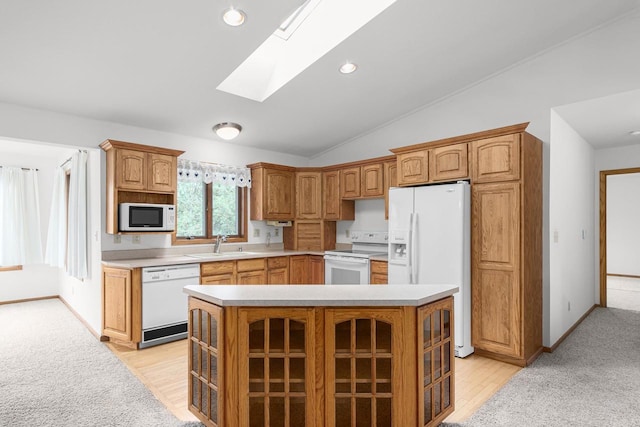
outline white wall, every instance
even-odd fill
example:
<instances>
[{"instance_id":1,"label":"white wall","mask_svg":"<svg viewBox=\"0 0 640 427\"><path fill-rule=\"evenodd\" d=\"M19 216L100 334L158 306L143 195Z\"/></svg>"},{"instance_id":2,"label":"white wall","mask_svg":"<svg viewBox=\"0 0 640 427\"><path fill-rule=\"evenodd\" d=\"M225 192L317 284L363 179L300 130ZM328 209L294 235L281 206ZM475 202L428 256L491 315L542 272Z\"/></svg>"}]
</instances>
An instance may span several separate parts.
<instances>
[{"instance_id":1,"label":"white wall","mask_svg":"<svg viewBox=\"0 0 640 427\"><path fill-rule=\"evenodd\" d=\"M20 142L6 140L0 140L0 166L13 166L38 169L37 175L38 179L41 237L43 252L46 247L46 242L49 218L54 171L57 159L43 155L39 155L36 149L29 155L16 152L14 146ZM36 265L25 265L21 271L0 272L0 301L10 301L58 295L58 286L57 269L41 264Z\"/></svg>"},{"instance_id":2,"label":"white wall","mask_svg":"<svg viewBox=\"0 0 640 427\"><path fill-rule=\"evenodd\" d=\"M593 189L596 182L593 175L595 156L593 147L586 141L561 117L555 111L551 111L551 136L550 141L551 151L549 205L550 227L550 286L544 298L548 301L548 327L546 345L552 345L595 304L593 289L597 285L592 265L595 251L593 240L595 225L595 217L593 209L594 199Z\"/></svg>"},{"instance_id":3,"label":"white wall","mask_svg":"<svg viewBox=\"0 0 640 427\"><path fill-rule=\"evenodd\" d=\"M607 273L633 275L640 276L640 172L631 174L609 175L607 181Z\"/></svg>"},{"instance_id":4,"label":"white wall","mask_svg":"<svg viewBox=\"0 0 640 427\"><path fill-rule=\"evenodd\" d=\"M351 243L350 239L347 235L347 230L352 231L388 231L388 222L384 217L384 199L368 199L364 200L355 200L355 220L351 221L338 221L336 229L337 237L336 239L337 243Z\"/></svg>"},{"instance_id":5,"label":"white wall","mask_svg":"<svg viewBox=\"0 0 640 427\"><path fill-rule=\"evenodd\" d=\"M59 269L59 294L86 322L96 335L100 335L102 329L101 304L101 231L104 227L101 222L103 209L98 194L106 192L101 185L101 176L100 162L101 150L91 148L88 152L88 161L87 186L89 195L88 200L88 226L89 277L82 281L69 276Z\"/></svg>"}]
</instances>

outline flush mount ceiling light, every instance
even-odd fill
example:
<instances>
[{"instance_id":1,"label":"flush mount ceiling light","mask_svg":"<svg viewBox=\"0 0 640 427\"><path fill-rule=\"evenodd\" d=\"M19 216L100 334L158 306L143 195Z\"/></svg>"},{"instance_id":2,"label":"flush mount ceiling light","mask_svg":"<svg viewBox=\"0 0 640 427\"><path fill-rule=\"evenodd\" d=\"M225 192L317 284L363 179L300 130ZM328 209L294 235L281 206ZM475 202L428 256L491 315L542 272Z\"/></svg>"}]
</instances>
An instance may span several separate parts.
<instances>
[{"instance_id":1,"label":"flush mount ceiling light","mask_svg":"<svg viewBox=\"0 0 640 427\"><path fill-rule=\"evenodd\" d=\"M640 130L636 130L629 132L630 135L633 136L640 136Z\"/></svg>"},{"instance_id":2,"label":"flush mount ceiling light","mask_svg":"<svg viewBox=\"0 0 640 427\"><path fill-rule=\"evenodd\" d=\"M226 122L217 124L213 127L213 131L217 134L217 136L225 140L231 140L235 138L241 133L242 127L238 124L230 122Z\"/></svg>"},{"instance_id":3,"label":"flush mount ceiling light","mask_svg":"<svg viewBox=\"0 0 640 427\"><path fill-rule=\"evenodd\" d=\"M246 17L245 13L241 10L233 8L230 8L224 12L223 16L223 20L227 25L232 26L241 26L244 22Z\"/></svg>"},{"instance_id":4,"label":"flush mount ceiling light","mask_svg":"<svg viewBox=\"0 0 640 427\"><path fill-rule=\"evenodd\" d=\"M352 73L357 70L358 66L356 64L349 62L344 63L339 69L340 73L344 74L348 74Z\"/></svg>"}]
</instances>

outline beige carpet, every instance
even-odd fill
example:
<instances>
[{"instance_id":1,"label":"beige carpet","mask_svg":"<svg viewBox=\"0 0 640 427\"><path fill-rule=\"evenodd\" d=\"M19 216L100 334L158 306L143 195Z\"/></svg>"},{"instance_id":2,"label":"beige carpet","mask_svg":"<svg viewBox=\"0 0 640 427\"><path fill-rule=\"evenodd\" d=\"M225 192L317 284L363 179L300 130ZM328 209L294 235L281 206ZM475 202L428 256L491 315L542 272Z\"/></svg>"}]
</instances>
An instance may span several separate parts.
<instances>
[{"instance_id":1,"label":"beige carpet","mask_svg":"<svg viewBox=\"0 0 640 427\"><path fill-rule=\"evenodd\" d=\"M459 425L466 427L509 426L543 427L554 426L597 427L604 426L640 426L640 312L615 309L596 308L553 353L545 353L529 367L520 371L496 394L465 422ZM456 424L442 424L452 426Z\"/></svg>"},{"instance_id":2,"label":"beige carpet","mask_svg":"<svg viewBox=\"0 0 640 427\"><path fill-rule=\"evenodd\" d=\"M4 305L0 305L0 426L123 426L158 427L200 426L200 423L184 423L175 418L113 354L89 332L58 299Z\"/></svg>"}]
</instances>

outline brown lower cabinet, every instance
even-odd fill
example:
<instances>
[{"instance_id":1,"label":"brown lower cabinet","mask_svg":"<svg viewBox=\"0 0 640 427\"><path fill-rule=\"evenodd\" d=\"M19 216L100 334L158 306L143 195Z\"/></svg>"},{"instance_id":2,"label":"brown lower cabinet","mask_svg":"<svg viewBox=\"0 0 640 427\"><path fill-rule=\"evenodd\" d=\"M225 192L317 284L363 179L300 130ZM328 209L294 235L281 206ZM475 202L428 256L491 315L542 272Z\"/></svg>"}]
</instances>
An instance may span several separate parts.
<instances>
[{"instance_id":1,"label":"brown lower cabinet","mask_svg":"<svg viewBox=\"0 0 640 427\"><path fill-rule=\"evenodd\" d=\"M295 255L290 257L290 284L324 284L324 258L320 255Z\"/></svg>"},{"instance_id":2,"label":"brown lower cabinet","mask_svg":"<svg viewBox=\"0 0 640 427\"><path fill-rule=\"evenodd\" d=\"M363 425L375 427L436 426L454 410L453 298L449 297L420 307L224 307L189 297L189 408L206 426L282 426L286 427L343 426L353 427Z\"/></svg>"},{"instance_id":3,"label":"brown lower cabinet","mask_svg":"<svg viewBox=\"0 0 640 427\"><path fill-rule=\"evenodd\" d=\"M384 284L388 284L388 265L387 261L372 260L370 264L370 284L375 285Z\"/></svg>"}]
</instances>

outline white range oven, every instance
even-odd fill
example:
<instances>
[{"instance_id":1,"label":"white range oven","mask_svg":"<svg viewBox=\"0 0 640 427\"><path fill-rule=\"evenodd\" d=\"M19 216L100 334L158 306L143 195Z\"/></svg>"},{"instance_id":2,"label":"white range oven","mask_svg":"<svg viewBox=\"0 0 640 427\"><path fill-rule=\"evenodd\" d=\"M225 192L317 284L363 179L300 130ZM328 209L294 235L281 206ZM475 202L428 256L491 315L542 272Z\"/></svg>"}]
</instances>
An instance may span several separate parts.
<instances>
[{"instance_id":1,"label":"white range oven","mask_svg":"<svg viewBox=\"0 0 640 427\"><path fill-rule=\"evenodd\" d=\"M344 284L359 284L366 285L370 283L370 258L373 256L381 256L387 255L388 249L388 232L376 232L354 231L351 234L352 248L347 250L333 250L325 251L324 259L325 263L325 284L331 284L335 285Z\"/></svg>"}]
</instances>

